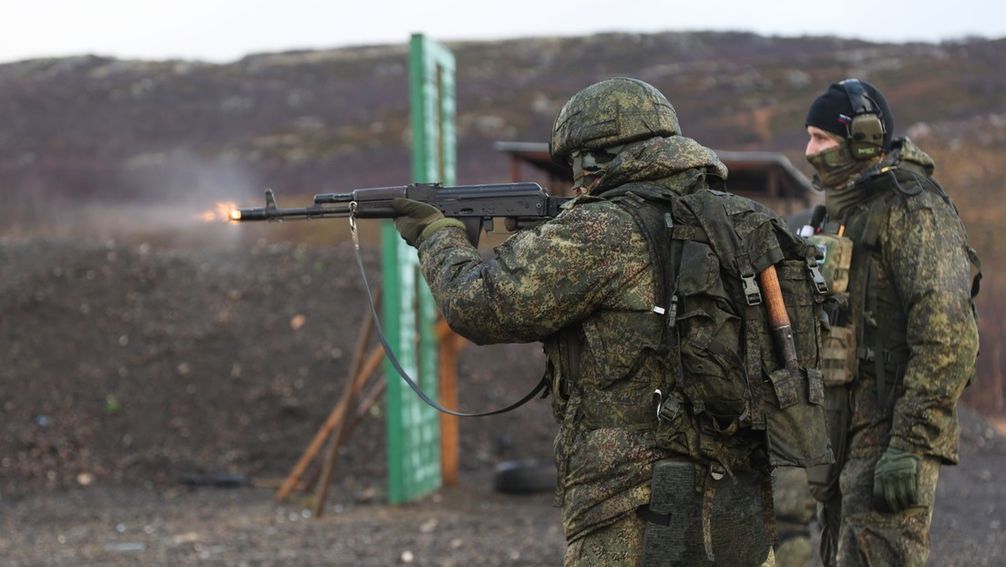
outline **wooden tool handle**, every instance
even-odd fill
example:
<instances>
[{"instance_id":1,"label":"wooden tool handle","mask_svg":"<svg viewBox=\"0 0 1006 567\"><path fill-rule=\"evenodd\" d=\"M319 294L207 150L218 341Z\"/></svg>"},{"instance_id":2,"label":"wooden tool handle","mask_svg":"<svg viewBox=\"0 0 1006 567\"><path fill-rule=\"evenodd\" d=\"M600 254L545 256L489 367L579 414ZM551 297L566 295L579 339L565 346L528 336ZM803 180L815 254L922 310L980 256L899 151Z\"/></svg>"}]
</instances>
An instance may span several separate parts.
<instances>
[{"instance_id":1,"label":"wooden tool handle","mask_svg":"<svg viewBox=\"0 0 1006 567\"><path fill-rule=\"evenodd\" d=\"M777 328L790 325L790 322L779 283L777 272L775 266L770 266L759 274L759 282L766 306L770 324L773 328Z\"/></svg>"}]
</instances>

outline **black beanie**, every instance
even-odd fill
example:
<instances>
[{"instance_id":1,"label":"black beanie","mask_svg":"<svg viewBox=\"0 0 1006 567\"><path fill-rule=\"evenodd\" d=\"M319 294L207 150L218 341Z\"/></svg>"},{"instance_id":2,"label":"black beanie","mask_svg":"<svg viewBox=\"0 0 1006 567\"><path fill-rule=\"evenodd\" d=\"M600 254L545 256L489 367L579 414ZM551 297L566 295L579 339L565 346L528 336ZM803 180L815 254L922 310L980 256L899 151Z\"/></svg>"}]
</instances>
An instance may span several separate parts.
<instances>
[{"instance_id":1,"label":"black beanie","mask_svg":"<svg viewBox=\"0 0 1006 567\"><path fill-rule=\"evenodd\" d=\"M816 98L808 110L805 126L814 126L838 136L844 140L848 137L848 122L853 116L852 104L844 87L838 83L832 83L824 93ZM860 81L866 97L870 99L879 111L885 128L884 149L889 150L893 138L894 116L884 96L872 85L864 81Z\"/></svg>"}]
</instances>

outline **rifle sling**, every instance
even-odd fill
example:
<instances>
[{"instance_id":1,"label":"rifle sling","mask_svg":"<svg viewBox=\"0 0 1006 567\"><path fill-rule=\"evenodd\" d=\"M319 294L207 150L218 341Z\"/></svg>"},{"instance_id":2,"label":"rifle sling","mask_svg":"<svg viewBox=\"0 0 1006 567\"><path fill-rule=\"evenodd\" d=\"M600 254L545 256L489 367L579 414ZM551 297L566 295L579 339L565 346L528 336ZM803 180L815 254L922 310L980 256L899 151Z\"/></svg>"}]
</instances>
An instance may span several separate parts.
<instances>
[{"instance_id":1,"label":"rifle sling","mask_svg":"<svg viewBox=\"0 0 1006 567\"><path fill-rule=\"evenodd\" d=\"M387 340L376 309L373 296L361 257L355 222L351 222L351 230L353 238L355 256L367 296L369 307L374 324L374 329L388 359L399 375L423 402L439 412L458 417L478 417L496 415L511 411L523 405L540 394L547 384L543 377L534 388L521 399L505 407L486 412L461 412L445 408L428 396L403 368Z\"/></svg>"}]
</instances>

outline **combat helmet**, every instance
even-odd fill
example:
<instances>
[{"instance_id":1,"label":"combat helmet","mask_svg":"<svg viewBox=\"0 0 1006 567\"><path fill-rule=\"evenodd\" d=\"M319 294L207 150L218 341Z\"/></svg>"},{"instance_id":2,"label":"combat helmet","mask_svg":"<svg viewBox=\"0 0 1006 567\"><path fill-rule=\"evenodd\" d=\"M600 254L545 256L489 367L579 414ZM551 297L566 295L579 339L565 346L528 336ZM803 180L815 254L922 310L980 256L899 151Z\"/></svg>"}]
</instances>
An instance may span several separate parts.
<instances>
[{"instance_id":1,"label":"combat helmet","mask_svg":"<svg viewBox=\"0 0 1006 567\"><path fill-rule=\"evenodd\" d=\"M565 164L574 150L593 151L620 145L657 136L666 137L681 134L675 110L666 97L652 85L637 79L620 77L605 80L589 86L575 94L561 109L553 125L549 149L552 160Z\"/></svg>"}]
</instances>

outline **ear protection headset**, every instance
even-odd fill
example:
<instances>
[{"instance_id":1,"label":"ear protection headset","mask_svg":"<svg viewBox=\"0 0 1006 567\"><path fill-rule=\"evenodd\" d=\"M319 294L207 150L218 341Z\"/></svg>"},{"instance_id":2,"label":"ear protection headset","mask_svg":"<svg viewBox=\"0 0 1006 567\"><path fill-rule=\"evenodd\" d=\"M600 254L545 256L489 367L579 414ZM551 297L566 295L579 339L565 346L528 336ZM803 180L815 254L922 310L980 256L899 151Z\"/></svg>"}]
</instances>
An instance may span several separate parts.
<instances>
[{"instance_id":1,"label":"ear protection headset","mask_svg":"<svg viewBox=\"0 0 1006 567\"><path fill-rule=\"evenodd\" d=\"M853 110L853 117L848 117L841 114L840 119L846 125L851 153L855 159L862 160L872 159L882 152L886 133L882 112L866 92L861 82L857 79L846 79L839 83L847 95Z\"/></svg>"}]
</instances>

